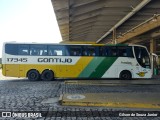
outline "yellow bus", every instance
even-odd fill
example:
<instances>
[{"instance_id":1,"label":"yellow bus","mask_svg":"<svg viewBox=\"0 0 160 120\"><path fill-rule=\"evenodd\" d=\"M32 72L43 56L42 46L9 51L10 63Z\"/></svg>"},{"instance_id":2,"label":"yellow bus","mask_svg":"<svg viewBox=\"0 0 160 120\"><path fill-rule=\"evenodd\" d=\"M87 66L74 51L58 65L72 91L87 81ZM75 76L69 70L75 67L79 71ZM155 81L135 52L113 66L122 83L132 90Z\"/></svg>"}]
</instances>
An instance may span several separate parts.
<instances>
[{"instance_id":1,"label":"yellow bus","mask_svg":"<svg viewBox=\"0 0 160 120\"><path fill-rule=\"evenodd\" d=\"M115 45L97 44L48 44L26 43L20 43L8 42L3 44L2 65L2 72L4 76L19 77L28 77L29 80L52 80L55 78L89 78L87 79L94 78L118 78L122 79L143 78L151 78L153 72L151 65L150 55L146 47L139 45L119 44Z\"/></svg>"}]
</instances>

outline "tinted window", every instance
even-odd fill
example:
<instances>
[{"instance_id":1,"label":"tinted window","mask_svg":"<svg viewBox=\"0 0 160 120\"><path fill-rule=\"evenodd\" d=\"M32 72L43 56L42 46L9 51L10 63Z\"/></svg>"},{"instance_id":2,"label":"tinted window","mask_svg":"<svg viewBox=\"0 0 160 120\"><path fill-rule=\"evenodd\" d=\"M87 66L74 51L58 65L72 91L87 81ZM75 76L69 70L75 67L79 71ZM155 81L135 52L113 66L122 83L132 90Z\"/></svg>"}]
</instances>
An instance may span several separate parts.
<instances>
[{"instance_id":1,"label":"tinted window","mask_svg":"<svg viewBox=\"0 0 160 120\"><path fill-rule=\"evenodd\" d=\"M19 45L18 54L21 55L29 55L29 45Z\"/></svg>"},{"instance_id":2,"label":"tinted window","mask_svg":"<svg viewBox=\"0 0 160 120\"><path fill-rule=\"evenodd\" d=\"M35 55L39 56L40 55L44 56L47 55L47 45L30 45L30 55Z\"/></svg>"},{"instance_id":3,"label":"tinted window","mask_svg":"<svg viewBox=\"0 0 160 120\"><path fill-rule=\"evenodd\" d=\"M82 51L81 46L67 46L67 55L74 56L81 56L82 55Z\"/></svg>"},{"instance_id":4,"label":"tinted window","mask_svg":"<svg viewBox=\"0 0 160 120\"><path fill-rule=\"evenodd\" d=\"M132 47L127 46L129 47L125 46L119 46L121 47L117 47L118 51L118 56L121 57L133 57L133 54Z\"/></svg>"},{"instance_id":5,"label":"tinted window","mask_svg":"<svg viewBox=\"0 0 160 120\"><path fill-rule=\"evenodd\" d=\"M108 49L109 54L110 53L109 56L113 56L114 57L118 55L117 47L107 47L111 49ZM111 52L109 52L109 51L110 51Z\"/></svg>"},{"instance_id":6,"label":"tinted window","mask_svg":"<svg viewBox=\"0 0 160 120\"><path fill-rule=\"evenodd\" d=\"M142 67L146 68L150 68L150 60L149 55L146 49L145 48L136 46L135 48L134 46L135 54L136 58L138 62Z\"/></svg>"},{"instance_id":7,"label":"tinted window","mask_svg":"<svg viewBox=\"0 0 160 120\"><path fill-rule=\"evenodd\" d=\"M83 55L86 56L97 56L98 54L98 47L96 46L84 46L83 49Z\"/></svg>"},{"instance_id":8,"label":"tinted window","mask_svg":"<svg viewBox=\"0 0 160 120\"><path fill-rule=\"evenodd\" d=\"M104 47L100 47L100 55L103 56L113 57L117 56L117 49L114 45L113 47L111 46L102 46Z\"/></svg>"},{"instance_id":9,"label":"tinted window","mask_svg":"<svg viewBox=\"0 0 160 120\"><path fill-rule=\"evenodd\" d=\"M61 45L58 46L57 44L57 46L53 45L49 45L48 48L48 55L53 56L65 56L66 55L65 52L65 47Z\"/></svg>"},{"instance_id":10,"label":"tinted window","mask_svg":"<svg viewBox=\"0 0 160 120\"><path fill-rule=\"evenodd\" d=\"M102 46L101 48L100 46L99 53L100 51L100 56L117 57L133 57L133 54L132 47L128 46L129 47L125 46Z\"/></svg>"},{"instance_id":11,"label":"tinted window","mask_svg":"<svg viewBox=\"0 0 160 120\"><path fill-rule=\"evenodd\" d=\"M13 55L18 55L18 45L16 44L6 44L5 47L5 53Z\"/></svg>"}]
</instances>

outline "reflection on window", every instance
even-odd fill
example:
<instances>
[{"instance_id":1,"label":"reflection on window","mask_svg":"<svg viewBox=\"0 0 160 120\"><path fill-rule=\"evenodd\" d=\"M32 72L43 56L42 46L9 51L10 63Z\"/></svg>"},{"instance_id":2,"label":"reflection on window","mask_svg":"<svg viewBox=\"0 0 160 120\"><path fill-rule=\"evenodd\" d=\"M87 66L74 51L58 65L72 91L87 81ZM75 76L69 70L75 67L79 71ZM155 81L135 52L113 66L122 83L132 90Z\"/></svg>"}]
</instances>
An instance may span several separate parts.
<instances>
[{"instance_id":1,"label":"reflection on window","mask_svg":"<svg viewBox=\"0 0 160 120\"><path fill-rule=\"evenodd\" d=\"M112 57L117 56L117 51L116 47L111 47L111 53L110 51L111 55L112 56L114 56Z\"/></svg>"},{"instance_id":2,"label":"reflection on window","mask_svg":"<svg viewBox=\"0 0 160 120\"><path fill-rule=\"evenodd\" d=\"M53 56L64 56L65 55L65 51L64 46L53 46L55 45L51 46L52 45L48 46L48 55Z\"/></svg>"},{"instance_id":3,"label":"reflection on window","mask_svg":"<svg viewBox=\"0 0 160 120\"><path fill-rule=\"evenodd\" d=\"M133 54L132 47L128 46L129 47L125 46L126 47L122 46L119 46L121 47L117 47L118 51L118 56L121 57L133 57Z\"/></svg>"},{"instance_id":4,"label":"reflection on window","mask_svg":"<svg viewBox=\"0 0 160 120\"><path fill-rule=\"evenodd\" d=\"M81 52L81 46L68 46L67 48L68 52L67 50L68 54L67 55L69 54L71 56L81 56L82 55Z\"/></svg>"},{"instance_id":5,"label":"reflection on window","mask_svg":"<svg viewBox=\"0 0 160 120\"><path fill-rule=\"evenodd\" d=\"M135 55L138 62L142 67L146 68L150 68L150 60L149 55L146 49L142 47L135 47Z\"/></svg>"},{"instance_id":6,"label":"reflection on window","mask_svg":"<svg viewBox=\"0 0 160 120\"><path fill-rule=\"evenodd\" d=\"M30 45L30 55L41 56L39 55L43 56L47 55L47 45Z\"/></svg>"},{"instance_id":7,"label":"reflection on window","mask_svg":"<svg viewBox=\"0 0 160 120\"><path fill-rule=\"evenodd\" d=\"M88 56L95 56L96 54L95 47L91 47L93 46L89 47L88 46L87 52L88 50Z\"/></svg>"},{"instance_id":8,"label":"reflection on window","mask_svg":"<svg viewBox=\"0 0 160 120\"><path fill-rule=\"evenodd\" d=\"M96 50L98 50L98 47L92 46L84 46L83 51L83 55L86 56L97 56L98 54Z\"/></svg>"},{"instance_id":9,"label":"reflection on window","mask_svg":"<svg viewBox=\"0 0 160 120\"><path fill-rule=\"evenodd\" d=\"M101 48L100 46L99 53L100 56L117 57L133 57L133 54L132 47L128 46L117 46L119 47L115 46L102 46Z\"/></svg>"},{"instance_id":10,"label":"reflection on window","mask_svg":"<svg viewBox=\"0 0 160 120\"><path fill-rule=\"evenodd\" d=\"M21 55L29 55L29 45L19 45L18 54Z\"/></svg>"}]
</instances>

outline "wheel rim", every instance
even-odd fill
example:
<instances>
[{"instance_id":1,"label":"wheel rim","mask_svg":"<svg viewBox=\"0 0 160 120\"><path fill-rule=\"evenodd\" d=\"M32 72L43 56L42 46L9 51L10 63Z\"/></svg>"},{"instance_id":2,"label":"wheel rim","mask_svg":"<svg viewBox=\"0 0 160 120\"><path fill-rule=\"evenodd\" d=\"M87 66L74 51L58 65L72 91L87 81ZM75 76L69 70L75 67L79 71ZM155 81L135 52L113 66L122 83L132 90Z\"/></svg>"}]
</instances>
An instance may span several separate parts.
<instances>
[{"instance_id":1,"label":"wheel rim","mask_svg":"<svg viewBox=\"0 0 160 120\"><path fill-rule=\"evenodd\" d=\"M54 76L53 72L49 70L46 70L42 72L41 78L44 80L51 80L55 77Z\"/></svg>"},{"instance_id":2,"label":"wheel rim","mask_svg":"<svg viewBox=\"0 0 160 120\"><path fill-rule=\"evenodd\" d=\"M124 74L123 73L122 78L127 79L129 78L129 75L128 74Z\"/></svg>"},{"instance_id":3,"label":"wheel rim","mask_svg":"<svg viewBox=\"0 0 160 120\"><path fill-rule=\"evenodd\" d=\"M49 79L51 76L49 73L46 73L45 76L45 78Z\"/></svg>"},{"instance_id":4,"label":"wheel rim","mask_svg":"<svg viewBox=\"0 0 160 120\"><path fill-rule=\"evenodd\" d=\"M131 73L128 71L122 71L120 75L120 78L125 80L129 80L132 79Z\"/></svg>"},{"instance_id":5,"label":"wheel rim","mask_svg":"<svg viewBox=\"0 0 160 120\"><path fill-rule=\"evenodd\" d=\"M29 71L28 75L28 79L33 80L38 80L39 76L39 75L38 71L32 70L30 71Z\"/></svg>"},{"instance_id":6,"label":"wheel rim","mask_svg":"<svg viewBox=\"0 0 160 120\"><path fill-rule=\"evenodd\" d=\"M31 73L30 77L33 79L37 77L37 75L35 73Z\"/></svg>"}]
</instances>

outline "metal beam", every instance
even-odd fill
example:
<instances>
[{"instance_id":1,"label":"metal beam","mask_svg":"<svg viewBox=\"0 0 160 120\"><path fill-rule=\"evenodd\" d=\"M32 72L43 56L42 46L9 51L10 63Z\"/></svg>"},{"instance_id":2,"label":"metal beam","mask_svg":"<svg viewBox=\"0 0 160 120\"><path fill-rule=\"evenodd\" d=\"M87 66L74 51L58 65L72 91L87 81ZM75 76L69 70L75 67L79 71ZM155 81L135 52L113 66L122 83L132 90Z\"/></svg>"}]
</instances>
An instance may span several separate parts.
<instances>
[{"instance_id":1,"label":"metal beam","mask_svg":"<svg viewBox=\"0 0 160 120\"><path fill-rule=\"evenodd\" d=\"M122 35L124 36L122 36L118 38L117 37L117 42L120 43L125 42L125 41L130 39L134 37L142 34L156 28L160 26L160 16L155 17L157 18L153 17L150 19L146 21L142 24L130 30L124 34Z\"/></svg>"},{"instance_id":2,"label":"metal beam","mask_svg":"<svg viewBox=\"0 0 160 120\"><path fill-rule=\"evenodd\" d=\"M160 36L160 31L158 32L152 33L151 36L152 38L156 38Z\"/></svg>"},{"instance_id":3,"label":"metal beam","mask_svg":"<svg viewBox=\"0 0 160 120\"><path fill-rule=\"evenodd\" d=\"M130 12L122 19L115 25L107 32L100 38L95 42L98 43L108 35L115 29L125 22L127 20L132 16L138 11L151 1L152 0L144 0L139 4Z\"/></svg>"}]
</instances>

